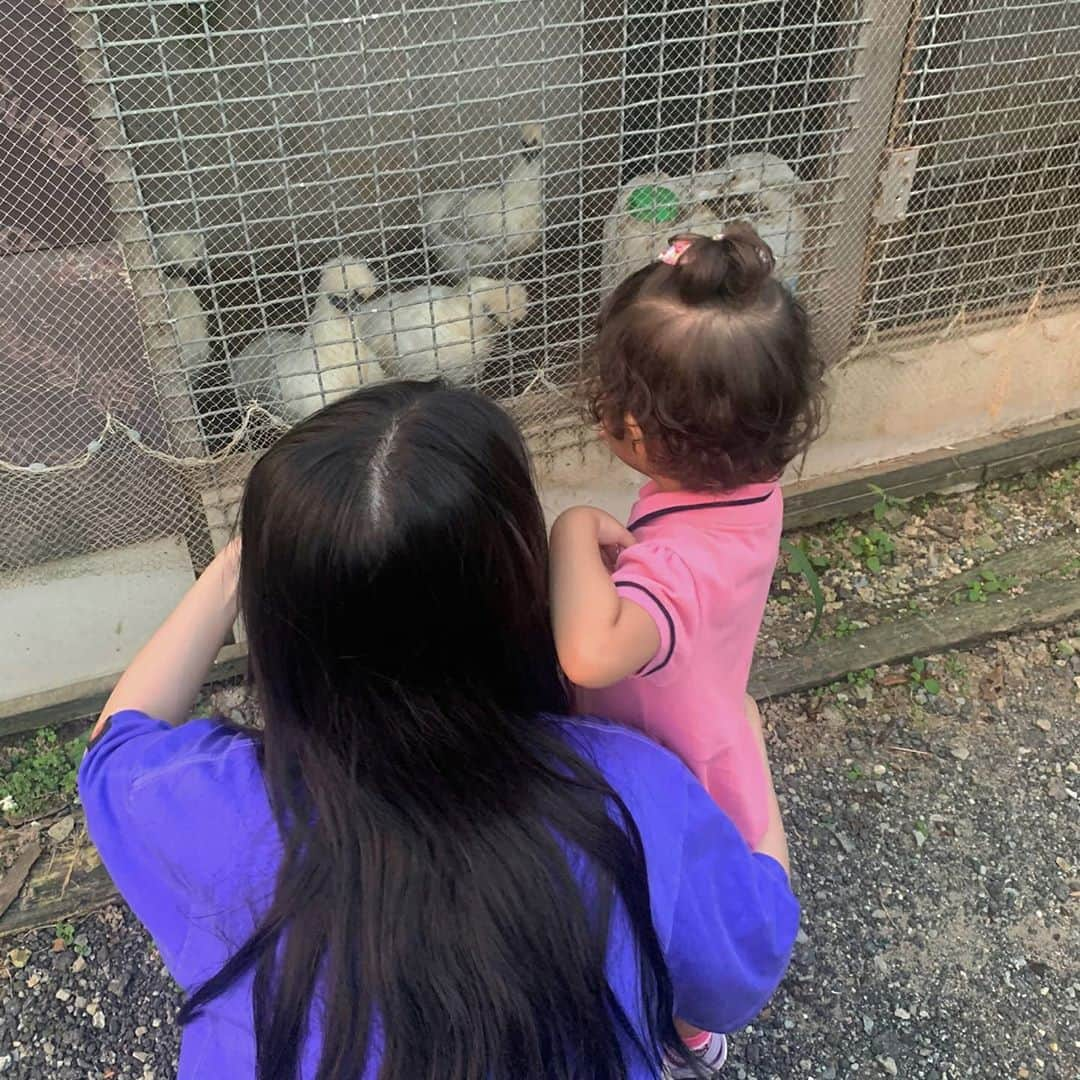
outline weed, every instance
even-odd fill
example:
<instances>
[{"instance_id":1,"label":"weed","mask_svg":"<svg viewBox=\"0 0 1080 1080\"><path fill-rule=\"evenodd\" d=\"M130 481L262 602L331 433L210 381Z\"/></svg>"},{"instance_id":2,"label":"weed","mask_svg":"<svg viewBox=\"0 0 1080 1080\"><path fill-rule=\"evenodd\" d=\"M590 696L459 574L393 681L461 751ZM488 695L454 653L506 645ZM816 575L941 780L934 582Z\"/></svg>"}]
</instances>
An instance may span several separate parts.
<instances>
[{"instance_id":1,"label":"weed","mask_svg":"<svg viewBox=\"0 0 1080 1080\"><path fill-rule=\"evenodd\" d=\"M1010 577L1000 578L992 570L981 570L958 591L957 602L985 603L991 595L1006 592L1017 584L1016 579Z\"/></svg>"},{"instance_id":2,"label":"weed","mask_svg":"<svg viewBox=\"0 0 1080 1080\"><path fill-rule=\"evenodd\" d=\"M848 768L846 774L848 779L854 782L863 779L865 774L858 764L853 763Z\"/></svg>"},{"instance_id":3,"label":"weed","mask_svg":"<svg viewBox=\"0 0 1080 1080\"><path fill-rule=\"evenodd\" d=\"M886 520L890 515L890 511L900 511L905 512L912 501L912 497L904 498L893 496L880 486L870 483L867 487L878 497L872 509L874 520L879 523Z\"/></svg>"},{"instance_id":4,"label":"weed","mask_svg":"<svg viewBox=\"0 0 1080 1080\"><path fill-rule=\"evenodd\" d=\"M846 677L847 684L855 686L864 687L869 685L875 680L875 671L872 667L860 670L849 672Z\"/></svg>"},{"instance_id":5,"label":"weed","mask_svg":"<svg viewBox=\"0 0 1080 1080\"><path fill-rule=\"evenodd\" d=\"M849 637L855 633L858 628L854 622L846 617L841 617L837 622L833 632L835 637L842 638Z\"/></svg>"},{"instance_id":6,"label":"weed","mask_svg":"<svg viewBox=\"0 0 1080 1080\"><path fill-rule=\"evenodd\" d=\"M1080 460L1076 460L1051 475L1047 487L1052 498L1060 499L1076 493L1080 483Z\"/></svg>"},{"instance_id":7,"label":"weed","mask_svg":"<svg viewBox=\"0 0 1080 1080\"><path fill-rule=\"evenodd\" d=\"M816 635L824 610L824 596L817 569L828 565L828 559L810 552L804 539L797 544L783 538L780 546L787 560L787 573L800 576L804 579L810 592L814 606L814 618L806 639L807 643Z\"/></svg>"},{"instance_id":8,"label":"weed","mask_svg":"<svg viewBox=\"0 0 1080 1080\"><path fill-rule=\"evenodd\" d=\"M893 562L896 550L896 546L890 535L877 525L862 533L856 534L851 541L852 550L871 572L877 573L881 571L884 564Z\"/></svg>"},{"instance_id":9,"label":"weed","mask_svg":"<svg viewBox=\"0 0 1080 1080\"><path fill-rule=\"evenodd\" d=\"M62 942L67 947L71 947L74 942L76 931L75 926L69 922L61 922L56 925L54 929L56 939Z\"/></svg>"},{"instance_id":10,"label":"weed","mask_svg":"<svg viewBox=\"0 0 1080 1080\"><path fill-rule=\"evenodd\" d=\"M916 657L911 661L910 683L913 690L921 689L931 696L935 696L940 693L941 687L938 680L926 674L927 663L925 659Z\"/></svg>"},{"instance_id":11,"label":"weed","mask_svg":"<svg viewBox=\"0 0 1080 1080\"><path fill-rule=\"evenodd\" d=\"M951 654L945 658L945 667L949 674L955 679L959 680L965 678L967 674L966 668L959 656L955 654Z\"/></svg>"},{"instance_id":12,"label":"weed","mask_svg":"<svg viewBox=\"0 0 1080 1080\"><path fill-rule=\"evenodd\" d=\"M42 729L28 745L10 751L0 773L0 804L4 805L6 812L24 817L32 816L53 805L60 799L67 799L75 793L78 766L86 746L87 739L85 735L62 743L58 742L55 732L50 729Z\"/></svg>"}]
</instances>

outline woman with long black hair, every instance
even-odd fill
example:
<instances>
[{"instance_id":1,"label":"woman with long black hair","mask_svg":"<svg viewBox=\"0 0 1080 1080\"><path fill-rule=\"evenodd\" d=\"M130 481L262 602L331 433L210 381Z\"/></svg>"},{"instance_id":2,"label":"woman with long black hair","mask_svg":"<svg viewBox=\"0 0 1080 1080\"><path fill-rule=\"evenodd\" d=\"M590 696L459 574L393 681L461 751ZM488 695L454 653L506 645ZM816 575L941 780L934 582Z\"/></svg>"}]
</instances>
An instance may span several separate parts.
<instances>
[{"instance_id":1,"label":"woman with long black hair","mask_svg":"<svg viewBox=\"0 0 1080 1080\"><path fill-rule=\"evenodd\" d=\"M287 433L254 467L244 495L240 536L213 563L128 668L101 715L79 778L89 829L108 869L186 993L179 1076L272 1080L541 1080L571 1078L627 1080L661 1075L665 1051L681 1055L674 1014L717 1032L746 1023L768 998L785 969L798 922L778 810L756 854L678 760L636 734L595 721L571 719L549 629L545 527L521 437L502 410L477 395L430 384L387 382L332 405ZM182 723L239 608L249 643L250 677L266 726L244 732L212 719Z\"/></svg>"}]
</instances>

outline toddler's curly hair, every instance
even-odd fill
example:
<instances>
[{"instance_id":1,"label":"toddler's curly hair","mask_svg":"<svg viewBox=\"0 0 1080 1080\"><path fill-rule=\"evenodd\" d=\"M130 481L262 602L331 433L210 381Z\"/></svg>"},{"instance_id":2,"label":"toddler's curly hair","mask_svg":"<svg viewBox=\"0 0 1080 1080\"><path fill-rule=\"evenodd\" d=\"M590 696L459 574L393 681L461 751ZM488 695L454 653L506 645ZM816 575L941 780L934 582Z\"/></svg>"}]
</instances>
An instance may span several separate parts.
<instances>
[{"instance_id":1,"label":"toddler's curly hair","mask_svg":"<svg viewBox=\"0 0 1080 1080\"><path fill-rule=\"evenodd\" d=\"M735 221L717 237L683 236L672 238L673 251L681 252L673 262L657 261L627 277L607 300L599 315L597 336L591 351L589 405L592 416L616 439L625 438L628 421L639 426L647 457L657 473L692 490L730 490L743 484L774 480L819 435L824 422L823 367L812 346L807 316L799 302L772 275L773 253L748 223Z\"/></svg>"}]
</instances>

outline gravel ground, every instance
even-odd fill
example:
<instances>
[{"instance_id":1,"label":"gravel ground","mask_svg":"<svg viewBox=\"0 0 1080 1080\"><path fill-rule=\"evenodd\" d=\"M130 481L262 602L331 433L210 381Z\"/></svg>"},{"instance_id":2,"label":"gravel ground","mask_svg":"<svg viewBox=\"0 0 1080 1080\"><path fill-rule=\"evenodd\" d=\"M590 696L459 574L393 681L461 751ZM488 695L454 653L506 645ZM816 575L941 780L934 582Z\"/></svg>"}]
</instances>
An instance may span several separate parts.
<instances>
[{"instance_id":1,"label":"gravel ground","mask_svg":"<svg viewBox=\"0 0 1080 1080\"><path fill-rule=\"evenodd\" d=\"M854 674L832 687L763 704L777 781L785 810L804 921L791 972L770 1006L752 1027L734 1038L727 1075L761 1080L852 1076L925 1078L1012 1077L1080 1078L1080 939L1075 922L1080 889L1080 728L1080 622L926 660L921 674L907 664ZM174 1076L178 1037L172 1022L180 999L151 944L127 909L118 904L68 925L5 940L0 949L0 1076L105 1080ZM925 590L994 554L1080 526L1080 464L971 492L889 508L881 522L868 515L796 534L817 557L828 607L823 633L835 635L906 609ZM776 656L804 636L809 615L804 581L781 570L764 624L760 652ZM0 831L0 868L9 864L34 831L48 847L83 842L77 809L74 831L54 844L45 831L71 811L61 800L40 827L15 822ZM246 719L248 708L238 687L218 687L205 701L206 710ZM888 533L896 548L872 569L862 541L876 526Z\"/></svg>"}]
</instances>

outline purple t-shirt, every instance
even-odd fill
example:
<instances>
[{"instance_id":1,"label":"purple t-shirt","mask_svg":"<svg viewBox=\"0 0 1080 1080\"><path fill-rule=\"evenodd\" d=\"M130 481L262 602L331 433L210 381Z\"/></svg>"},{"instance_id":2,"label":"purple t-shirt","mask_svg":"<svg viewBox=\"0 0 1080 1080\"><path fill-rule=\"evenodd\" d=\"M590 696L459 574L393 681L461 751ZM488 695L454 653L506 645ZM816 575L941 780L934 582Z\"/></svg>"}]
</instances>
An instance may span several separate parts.
<instances>
[{"instance_id":1,"label":"purple t-shirt","mask_svg":"<svg viewBox=\"0 0 1080 1080\"><path fill-rule=\"evenodd\" d=\"M169 969L182 988L190 991L215 972L249 935L273 893L280 846L252 741L212 720L196 720L175 728L137 712L117 713L81 765L79 785L89 831L118 889L154 938ZM798 925L799 909L782 868L770 857L752 852L688 770L674 756L632 731L595 721L565 721L566 739L592 760L626 804L638 826L646 855L653 919L673 980L678 1016L704 1029L727 1032L748 1023L767 1001L786 969ZM250 977L217 999L183 1032L178 1078L255 1076ZM626 926L617 913L610 940L607 977L628 1015L641 1023L636 989L637 963ZM314 1076L318 1052L317 1030L303 1053L303 1076ZM648 1074L640 1064L632 1075L643 1080Z\"/></svg>"}]
</instances>

